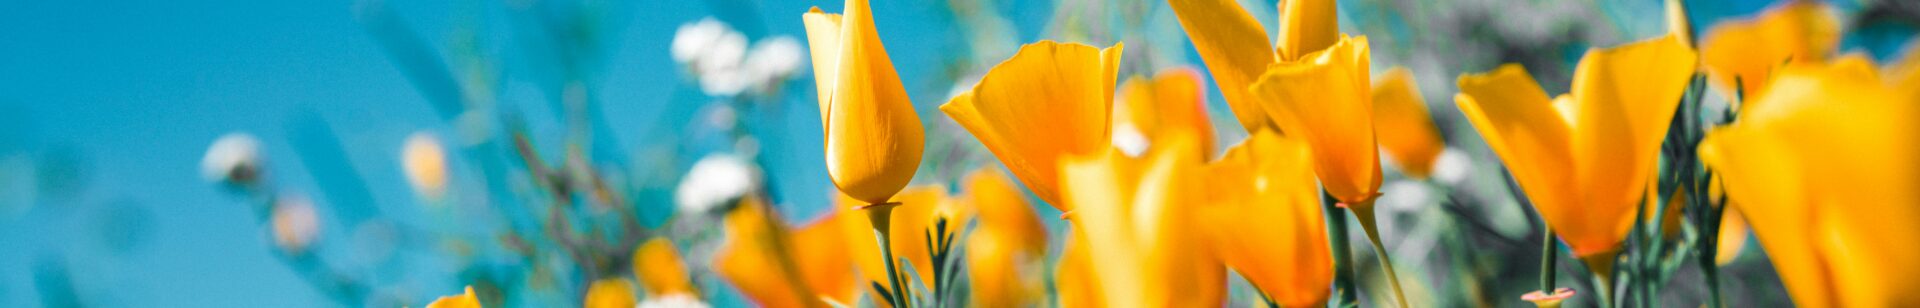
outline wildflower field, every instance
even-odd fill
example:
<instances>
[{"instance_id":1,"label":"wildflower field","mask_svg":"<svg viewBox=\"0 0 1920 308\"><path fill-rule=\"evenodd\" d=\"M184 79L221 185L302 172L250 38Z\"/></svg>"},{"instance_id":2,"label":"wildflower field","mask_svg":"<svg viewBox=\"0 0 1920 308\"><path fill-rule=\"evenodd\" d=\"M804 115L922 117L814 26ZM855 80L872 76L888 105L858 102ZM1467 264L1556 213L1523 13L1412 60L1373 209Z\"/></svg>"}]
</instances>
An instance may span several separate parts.
<instances>
[{"instance_id":1,"label":"wildflower field","mask_svg":"<svg viewBox=\"0 0 1920 308\"><path fill-rule=\"evenodd\" d=\"M49 1L0 5L0 307L1900 307L1920 305L1920 40L1920 2L1901 0L776 0L619 1L585 0L267 2L196 0L172 2Z\"/></svg>"}]
</instances>

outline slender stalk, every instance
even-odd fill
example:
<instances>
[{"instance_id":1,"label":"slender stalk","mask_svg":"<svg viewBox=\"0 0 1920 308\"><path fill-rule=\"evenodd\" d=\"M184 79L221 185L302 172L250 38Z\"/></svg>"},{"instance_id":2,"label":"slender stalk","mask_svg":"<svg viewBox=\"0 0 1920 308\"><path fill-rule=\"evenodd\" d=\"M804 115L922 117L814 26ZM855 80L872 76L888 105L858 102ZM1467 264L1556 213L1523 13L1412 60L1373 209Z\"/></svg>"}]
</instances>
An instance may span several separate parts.
<instances>
[{"instance_id":1,"label":"slender stalk","mask_svg":"<svg viewBox=\"0 0 1920 308\"><path fill-rule=\"evenodd\" d=\"M1555 290L1554 286L1557 272L1554 266L1557 260L1558 251L1555 240L1555 233L1549 228L1542 228L1545 230L1543 238L1542 251L1543 256L1541 262L1541 292L1545 294L1553 294Z\"/></svg>"},{"instance_id":2,"label":"slender stalk","mask_svg":"<svg viewBox=\"0 0 1920 308\"><path fill-rule=\"evenodd\" d=\"M1348 234L1345 211L1336 206L1337 202L1329 195L1323 194L1323 204L1329 230L1329 240L1334 261L1335 279L1335 286L1338 296L1336 307L1357 307L1357 292L1354 286L1354 275L1352 269L1353 262L1350 253L1347 234Z\"/></svg>"},{"instance_id":3,"label":"slender stalk","mask_svg":"<svg viewBox=\"0 0 1920 308\"><path fill-rule=\"evenodd\" d=\"M1377 229L1374 212L1371 201L1367 201L1368 204L1351 205L1347 206L1355 215L1374 250L1383 270L1386 275L1398 307L1409 307L1397 277L1396 272L1389 255L1381 241Z\"/></svg>"},{"instance_id":4,"label":"slender stalk","mask_svg":"<svg viewBox=\"0 0 1920 308\"><path fill-rule=\"evenodd\" d=\"M892 208L901 204L896 202L867 205L859 208L865 210L876 235L888 276L890 290L889 294L894 307L911 307L911 303L907 302L906 293L902 288L902 282L891 251L890 240L890 216Z\"/></svg>"}]
</instances>

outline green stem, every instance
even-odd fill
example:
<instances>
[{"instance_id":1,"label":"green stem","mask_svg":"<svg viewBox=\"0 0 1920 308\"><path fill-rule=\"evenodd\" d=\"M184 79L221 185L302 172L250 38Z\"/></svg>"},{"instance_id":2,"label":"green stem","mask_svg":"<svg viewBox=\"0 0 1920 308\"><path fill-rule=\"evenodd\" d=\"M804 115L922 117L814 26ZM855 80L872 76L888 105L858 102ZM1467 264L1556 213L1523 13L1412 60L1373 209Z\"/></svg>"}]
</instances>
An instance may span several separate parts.
<instances>
[{"instance_id":1,"label":"green stem","mask_svg":"<svg viewBox=\"0 0 1920 308\"><path fill-rule=\"evenodd\" d=\"M1556 249L1555 234L1550 228L1542 228L1546 230L1543 236L1541 270L1541 292L1544 294L1553 294L1555 290L1554 285L1557 272L1554 266L1557 260L1558 249Z\"/></svg>"},{"instance_id":2,"label":"green stem","mask_svg":"<svg viewBox=\"0 0 1920 308\"><path fill-rule=\"evenodd\" d=\"M883 203L864 206L860 208L866 211L870 222L875 232L888 276L891 300L894 307L911 307L911 303L907 302L900 275L896 267L890 244L890 216L891 210L900 203Z\"/></svg>"},{"instance_id":3,"label":"green stem","mask_svg":"<svg viewBox=\"0 0 1920 308\"><path fill-rule=\"evenodd\" d=\"M1354 286L1354 276L1351 268L1353 263L1350 253L1347 234L1348 234L1345 211L1336 206L1336 201L1329 195L1323 195L1323 205L1329 231L1329 240L1334 261L1335 279L1335 287L1338 292L1336 307L1357 307L1357 291Z\"/></svg>"},{"instance_id":4,"label":"green stem","mask_svg":"<svg viewBox=\"0 0 1920 308\"><path fill-rule=\"evenodd\" d=\"M1370 204L1351 204L1347 207L1353 212L1372 246L1389 283L1398 307L1409 307L1397 277L1395 269L1388 253L1381 241L1377 229L1374 212L1371 201L1366 202Z\"/></svg>"}]
</instances>

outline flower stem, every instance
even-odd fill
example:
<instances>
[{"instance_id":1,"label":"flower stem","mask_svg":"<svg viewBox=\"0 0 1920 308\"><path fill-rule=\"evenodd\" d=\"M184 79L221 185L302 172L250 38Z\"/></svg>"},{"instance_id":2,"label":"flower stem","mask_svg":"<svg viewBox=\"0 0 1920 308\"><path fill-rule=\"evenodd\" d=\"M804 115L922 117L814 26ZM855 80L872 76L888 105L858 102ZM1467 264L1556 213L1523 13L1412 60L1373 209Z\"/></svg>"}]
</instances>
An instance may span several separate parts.
<instances>
[{"instance_id":1,"label":"flower stem","mask_svg":"<svg viewBox=\"0 0 1920 308\"><path fill-rule=\"evenodd\" d=\"M891 209L901 204L896 202L867 205L859 208L865 210L876 235L887 273L891 299L894 307L911 307L911 303L907 302L907 298L903 289L900 275L897 268L891 251L890 240L890 219Z\"/></svg>"},{"instance_id":2,"label":"flower stem","mask_svg":"<svg viewBox=\"0 0 1920 308\"><path fill-rule=\"evenodd\" d=\"M1558 252L1555 241L1555 233L1549 228L1542 228L1546 230L1543 237L1543 243L1541 267L1541 292L1548 294L1552 294L1555 290L1554 285L1557 272L1554 266L1556 262Z\"/></svg>"},{"instance_id":3,"label":"flower stem","mask_svg":"<svg viewBox=\"0 0 1920 308\"><path fill-rule=\"evenodd\" d=\"M1354 286L1354 276L1351 268L1353 263L1350 253L1347 235L1348 231L1345 212L1335 205L1337 202L1332 196L1323 194L1323 200L1324 210L1329 231L1329 238L1334 265L1335 277L1335 286L1338 293L1338 297L1335 307L1357 307L1357 292Z\"/></svg>"},{"instance_id":4,"label":"flower stem","mask_svg":"<svg viewBox=\"0 0 1920 308\"><path fill-rule=\"evenodd\" d=\"M1375 253L1386 275L1398 307L1409 307L1402 290L1394 267L1387 251L1381 241L1377 229L1374 210L1370 201L1366 201L1367 204L1348 205L1348 209L1354 213L1368 239L1376 253Z\"/></svg>"}]
</instances>

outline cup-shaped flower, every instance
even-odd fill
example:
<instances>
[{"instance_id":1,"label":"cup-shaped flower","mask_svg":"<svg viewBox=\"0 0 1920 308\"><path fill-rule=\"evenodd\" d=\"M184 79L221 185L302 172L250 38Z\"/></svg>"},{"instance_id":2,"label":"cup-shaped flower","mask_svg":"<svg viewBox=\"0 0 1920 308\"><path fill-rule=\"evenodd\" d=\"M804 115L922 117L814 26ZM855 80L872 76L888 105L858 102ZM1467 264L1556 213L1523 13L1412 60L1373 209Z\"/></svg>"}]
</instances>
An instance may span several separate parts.
<instances>
[{"instance_id":1,"label":"cup-shaped flower","mask_svg":"<svg viewBox=\"0 0 1920 308\"><path fill-rule=\"evenodd\" d=\"M1113 145L1129 156L1141 156L1156 140L1163 139L1166 134L1185 134L1197 137L1202 157L1211 157L1216 144L1212 125L1206 114L1205 89L1199 73L1189 68L1180 67L1160 71L1151 80L1139 77L1130 78L1121 85L1113 108L1112 139Z\"/></svg>"},{"instance_id":2,"label":"cup-shaped flower","mask_svg":"<svg viewBox=\"0 0 1920 308\"><path fill-rule=\"evenodd\" d=\"M1075 222L1089 258L1085 268L1098 284L1097 292L1105 305L1158 307L1219 306L1224 298L1225 269L1206 247L1193 204L1203 204L1206 200L1202 162L1191 136L1169 138L1168 147L1157 147L1143 159L1129 158L1114 152L1069 158L1062 167L1063 197L1076 208Z\"/></svg>"},{"instance_id":3,"label":"cup-shaped flower","mask_svg":"<svg viewBox=\"0 0 1920 308\"><path fill-rule=\"evenodd\" d=\"M725 217L727 244L715 255L714 271L760 305L783 307L813 307L825 305L824 298L849 304L861 284L853 280L853 268L844 243L845 238L838 225L839 221L831 218L791 231L755 198L747 198Z\"/></svg>"},{"instance_id":4,"label":"cup-shaped flower","mask_svg":"<svg viewBox=\"0 0 1920 308\"><path fill-rule=\"evenodd\" d=\"M1381 176L1373 117L1373 103L1369 70L1369 47L1365 37L1350 38L1343 35L1333 46L1305 55L1301 61L1275 63L1250 87L1269 116L1287 134L1308 142L1313 153L1315 171L1328 193L1350 206L1369 206L1378 193Z\"/></svg>"},{"instance_id":5,"label":"cup-shaped flower","mask_svg":"<svg viewBox=\"0 0 1920 308\"><path fill-rule=\"evenodd\" d=\"M1023 46L1013 57L995 66L971 89L941 106L941 110L983 143L1032 193L1064 212L1072 209L1061 201L1059 179L1060 161L1066 157L1102 153L1111 147L1112 98L1123 45L1102 49L1080 44L1041 41Z\"/></svg>"},{"instance_id":6,"label":"cup-shaped flower","mask_svg":"<svg viewBox=\"0 0 1920 308\"><path fill-rule=\"evenodd\" d=\"M1425 102L1410 71L1399 66L1387 71L1373 84L1372 93L1374 125L1380 147L1384 149L1390 159L1404 174L1416 179L1426 179L1432 172L1435 161L1446 146L1429 112Z\"/></svg>"},{"instance_id":7,"label":"cup-shaped flower","mask_svg":"<svg viewBox=\"0 0 1920 308\"><path fill-rule=\"evenodd\" d=\"M1044 255L1048 249L1048 232L1032 206L1014 184L999 171L992 168L981 168L967 175L963 202L979 216L979 228L1003 230L1013 237L1016 244L1012 246L1029 253Z\"/></svg>"},{"instance_id":8,"label":"cup-shaped flower","mask_svg":"<svg viewBox=\"0 0 1920 308\"><path fill-rule=\"evenodd\" d=\"M1554 231L1583 259L1617 252L1655 171L1660 145L1693 72L1696 57L1673 35L1608 49L1587 52L1577 67L1571 93L1552 100L1518 64L1505 65L1485 74L1461 76L1456 103L1496 154L1503 160L1531 202Z\"/></svg>"},{"instance_id":9,"label":"cup-shaped flower","mask_svg":"<svg viewBox=\"0 0 1920 308\"><path fill-rule=\"evenodd\" d=\"M866 0L847 0L845 16L823 13L816 7L804 15L817 87L825 141L828 174L836 186L848 196L871 203L882 203L906 185L913 176L921 159L925 136L920 122L878 35Z\"/></svg>"},{"instance_id":10,"label":"cup-shaped flower","mask_svg":"<svg viewBox=\"0 0 1920 308\"><path fill-rule=\"evenodd\" d=\"M1702 159L1724 182L1728 199L1745 215L1795 303L1801 306L1909 306L1920 300L1914 296L1920 285L1910 278L1920 274L1920 250L1909 243L1920 242L1920 231L1911 227L1920 222L1920 193L1920 163L1913 159L1919 152L1914 100L1881 82L1865 58L1844 57L1831 64L1812 63L1787 65L1777 72L1769 90L1753 98L1756 103L1733 124L1710 132L1699 148Z\"/></svg>"},{"instance_id":11,"label":"cup-shaped flower","mask_svg":"<svg viewBox=\"0 0 1920 308\"><path fill-rule=\"evenodd\" d=\"M464 287L464 293L457 295L443 296L428 304L425 308L478 308L482 307L471 286Z\"/></svg>"},{"instance_id":12,"label":"cup-shaped flower","mask_svg":"<svg viewBox=\"0 0 1920 308\"><path fill-rule=\"evenodd\" d=\"M588 308L619 308L634 307L637 303L631 283L623 278L607 278L592 282L589 286L582 306Z\"/></svg>"},{"instance_id":13,"label":"cup-shaped flower","mask_svg":"<svg viewBox=\"0 0 1920 308\"><path fill-rule=\"evenodd\" d=\"M1285 1L1280 13L1279 46L1275 46L1271 38L1258 21L1234 0L1170 0L1169 3L1221 91L1242 127L1250 133L1276 125L1249 87L1265 74L1269 65L1279 62L1291 62L1306 58L1307 54L1330 47L1340 40L1335 3L1331 0L1309 0Z\"/></svg>"},{"instance_id":14,"label":"cup-shaped flower","mask_svg":"<svg viewBox=\"0 0 1920 308\"><path fill-rule=\"evenodd\" d=\"M1030 204L1009 179L993 168L982 168L967 175L963 202L979 216L979 225L967 236L965 251L973 304L985 307L1015 307L1036 305L1044 299L1043 277L1038 274L1047 253L1047 231Z\"/></svg>"},{"instance_id":15,"label":"cup-shaped flower","mask_svg":"<svg viewBox=\"0 0 1920 308\"><path fill-rule=\"evenodd\" d=\"M1201 209L1201 224L1216 252L1224 262L1262 291L1275 303L1285 307L1323 306L1329 295L1334 272L1328 237L1306 143L1282 136L1271 130L1259 130L1242 143L1229 149L1224 158L1206 167L1209 178L1209 205Z\"/></svg>"},{"instance_id":16,"label":"cup-shaped flower","mask_svg":"<svg viewBox=\"0 0 1920 308\"><path fill-rule=\"evenodd\" d=\"M652 297L680 294L692 295L697 294L689 277L689 273L679 254L671 241L661 237L656 237L643 243L635 250L633 260L633 270L643 287L647 296Z\"/></svg>"},{"instance_id":17,"label":"cup-shaped flower","mask_svg":"<svg viewBox=\"0 0 1920 308\"><path fill-rule=\"evenodd\" d=\"M1764 11L1758 16L1748 19L1719 23L1706 32L1700 46L1704 68L1716 85L1731 97L1738 95L1750 101L1759 93L1768 88L1771 80L1780 67L1788 63L1825 61L1838 47L1842 27L1831 7L1817 1L1787 1Z\"/></svg>"}]
</instances>

